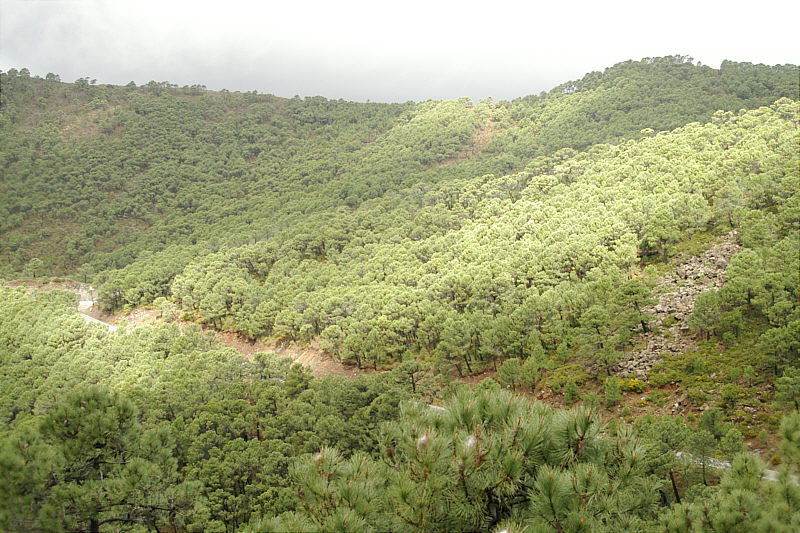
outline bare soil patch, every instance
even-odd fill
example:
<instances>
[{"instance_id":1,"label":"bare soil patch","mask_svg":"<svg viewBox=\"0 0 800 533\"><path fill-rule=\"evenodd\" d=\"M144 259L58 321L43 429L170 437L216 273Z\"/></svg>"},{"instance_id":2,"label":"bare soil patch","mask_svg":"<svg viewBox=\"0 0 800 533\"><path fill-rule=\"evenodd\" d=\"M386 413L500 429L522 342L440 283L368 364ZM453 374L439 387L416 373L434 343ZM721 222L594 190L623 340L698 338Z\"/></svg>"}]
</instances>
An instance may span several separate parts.
<instances>
[{"instance_id":1,"label":"bare soil patch","mask_svg":"<svg viewBox=\"0 0 800 533\"><path fill-rule=\"evenodd\" d=\"M487 117L485 123L474 132L469 142L467 147L454 157L447 158L440 161L437 166L445 166L453 164L468 158L473 157L483 151L490 141L494 132L493 125L491 117Z\"/></svg>"},{"instance_id":2,"label":"bare soil patch","mask_svg":"<svg viewBox=\"0 0 800 533\"><path fill-rule=\"evenodd\" d=\"M296 363L308 367L315 378L320 378L332 375L352 378L361 373L367 373L363 370L359 370L354 366L348 366L334 360L314 343L307 346L292 345L275 342L265 342L249 340L234 332L210 330L214 332L214 336L221 344L235 349L249 360L257 353L264 352L273 352L279 357L288 357Z\"/></svg>"}]
</instances>

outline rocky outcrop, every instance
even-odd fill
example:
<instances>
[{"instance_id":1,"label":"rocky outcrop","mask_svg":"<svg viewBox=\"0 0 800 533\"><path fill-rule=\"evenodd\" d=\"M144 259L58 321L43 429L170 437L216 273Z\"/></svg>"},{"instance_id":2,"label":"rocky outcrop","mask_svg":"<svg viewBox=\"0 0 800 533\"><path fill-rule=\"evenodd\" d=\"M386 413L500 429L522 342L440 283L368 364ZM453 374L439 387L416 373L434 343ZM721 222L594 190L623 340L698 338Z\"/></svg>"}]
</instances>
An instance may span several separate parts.
<instances>
[{"instance_id":1,"label":"rocky outcrop","mask_svg":"<svg viewBox=\"0 0 800 533\"><path fill-rule=\"evenodd\" d=\"M650 321L651 332L633 341L638 344L642 341L646 342L645 347L627 353L616 367L616 374L646 379L648 373L654 365L670 354L684 353L694 346L695 341L689 330L689 318L694 308L694 302L699 294L710 289L718 290L725 283L727 266L731 257L739 252L738 233L734 230L700 256L693 256L679 263L673 273L659 278L656 287L658 298L658 304L644 311L653 317Z\"/></svg>"}]
</instances>

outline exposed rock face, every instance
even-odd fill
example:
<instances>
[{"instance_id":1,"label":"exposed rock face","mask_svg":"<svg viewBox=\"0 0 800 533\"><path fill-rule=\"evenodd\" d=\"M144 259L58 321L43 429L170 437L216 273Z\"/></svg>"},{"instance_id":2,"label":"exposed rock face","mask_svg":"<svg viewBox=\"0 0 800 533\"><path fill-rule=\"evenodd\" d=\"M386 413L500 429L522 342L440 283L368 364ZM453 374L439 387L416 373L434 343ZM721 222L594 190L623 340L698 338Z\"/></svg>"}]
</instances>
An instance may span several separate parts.
<instances>
[{"instance_id":1,"label":"exposed rock face","mask_svg":"<svg viewBox=\"0 0 800 533\"><path fill-rule=\"evenodd\" d=\"M689 333L689 318L693 311L696 298L700 293L710 289L719 290L726 281L726 270L730 257L739 252L742 247L738 243L738 233L734 230L700 256L691 257L680 263L672 274L659 278L657 282L658 302L655 306L644 311L653 316L649 325L656 333L652 332L640 337L636 340L646 340L646 347L627 353L616 367L616 373L623 376L632 376L638 379L646 379L648 373L654 365L662 360L662 356L686 352L695 345L695 340Z\"/></svg>"}]
</instances>

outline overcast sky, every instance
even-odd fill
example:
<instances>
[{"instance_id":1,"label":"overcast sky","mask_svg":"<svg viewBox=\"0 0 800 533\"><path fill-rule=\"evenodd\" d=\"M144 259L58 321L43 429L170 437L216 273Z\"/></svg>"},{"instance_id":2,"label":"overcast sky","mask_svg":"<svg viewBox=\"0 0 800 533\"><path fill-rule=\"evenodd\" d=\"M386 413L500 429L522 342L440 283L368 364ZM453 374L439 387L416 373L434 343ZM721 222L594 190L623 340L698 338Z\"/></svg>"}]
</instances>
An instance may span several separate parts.
<instances>
[{"instance_id":1,"label":"overcast sky","mask_svg":"<svg viewBox=\"0 0 800 533\"><path fill-rule=\"evenodd\" d=\"M181 85L203 84L211 89L250 90L290 97L316 95L362 101L398 101L455 98L459 97L508 99L538 92L628 59L680 54L717 68L723 59L771 64L800 62L797 28L800 2L766 0L747 2L691 0L649 1L484 1L336 1L180 1L0 0L0 69L28 67L33 75L59 74L64 82L87 76L104 83L167 81Z\"/></svg>"}]
</instances>

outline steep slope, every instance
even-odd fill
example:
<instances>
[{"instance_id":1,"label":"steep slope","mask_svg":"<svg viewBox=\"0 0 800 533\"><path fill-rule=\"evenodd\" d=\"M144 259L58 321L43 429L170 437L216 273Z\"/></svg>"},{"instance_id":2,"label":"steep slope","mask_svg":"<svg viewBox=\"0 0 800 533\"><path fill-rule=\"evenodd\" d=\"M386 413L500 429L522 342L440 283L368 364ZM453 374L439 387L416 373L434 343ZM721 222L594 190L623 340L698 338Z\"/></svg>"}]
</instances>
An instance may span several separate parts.
<instances>
[{"instance_id":1,"label":"steep slope","mask_svg":"<svg viewBox=\"0 0 800 533\"><path fill-rule=\"evenodd\" d=\"M653 316L648 320L650 331L646 336L632 339L634 343L641 341L647 343L644 348L633 350L623 356L616 370L623 376L631 375L645 381L652 366L662 361L662 356L686 353L694 344L698 335L690 333L690 320L698 295L709 290L719 291L726 281L726 269L732 256L742 250L738 240L738 233L734 230L702 254L684 259L670 274L658 278L653 289L659 294L655 305L644 310L645 314Z\"/></svg>"},{"instance_id":2,"label":"steep slope","mask_svg":"<svg viewBox=\"0 0 800 533\"><path fill-rule=\"evenodd\" d=\"M534 156L641 136L641 129L666 130L694 121L706 121L718 108L733 111L770 104L782 96L797 97L797 68L792 66L765 67L727 62L718 70L694 64L681 56L624 63L558 87L543 97L530 97L509 102L471 104L468 100L398 104L359 104L315 98L289 100L272 96L208 91L199 86L178 88L165 82L123 87L95 85L83 78L72 84L61 83L54 74L39 80L26 70L3 72L0 87L0 167L4 171L0 187L0 264L8 274L29 269L32 258L42 259L44 271L54 274L80 271L81 279L131 264L140 272L162 266L153 290L165 294L169 280L194 257L225 246L263 240L284 241L321 231L343 211L405 189L492 174L499 177L523 169Z\"/></svg>"},{"instance_id":3,"label":"steep slope","mask_svg":"<svg viewBox=\"0 0 800 533\"><path fill-rule=\"evenodd\" d=\"M788 236L793 231L797 173L796 164L797 104L784 100L772 107L735 115L719 114L713 124L695 125L616 146L601 146L579 154L536 159L525 171L498 178L492 176L409 189L404 194L370 202L351 213L341 213L328 227L281 246L262 243L224 250L193 260L171 285L175 301L200 319L256 337L269 335L301 342L319 336L334 355L360 364L379 365L402 357L405 352L425 352L438 364L464 371L510 355L524 357L544 351L556 358L576 349L606 365L612 365L630 343L649 294L645 283L628 275L639 254L658 262L692 234L730 224L729 219L748 230L766 208L787 219L768 230ZM115 289L106 298L124 298L123 289Z\"/></svg>"}]
</instances>

